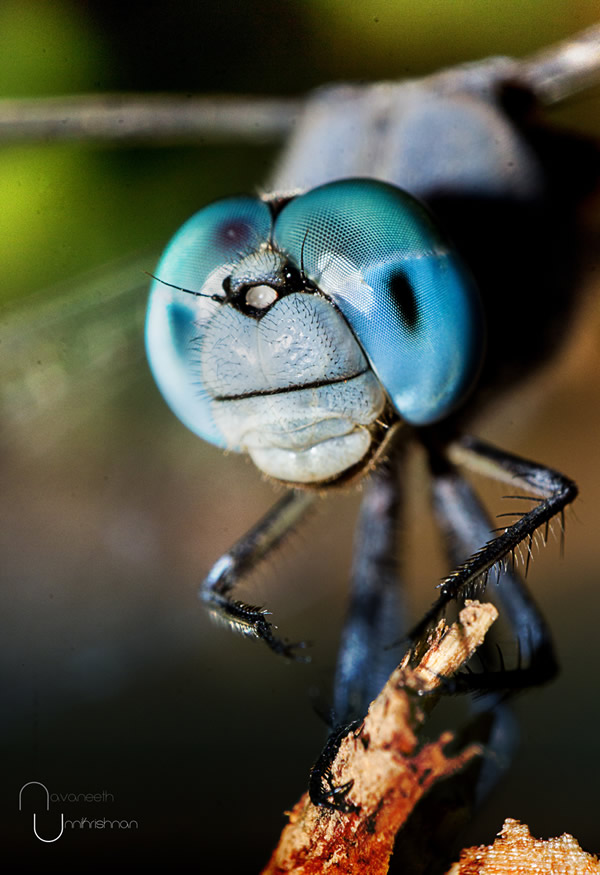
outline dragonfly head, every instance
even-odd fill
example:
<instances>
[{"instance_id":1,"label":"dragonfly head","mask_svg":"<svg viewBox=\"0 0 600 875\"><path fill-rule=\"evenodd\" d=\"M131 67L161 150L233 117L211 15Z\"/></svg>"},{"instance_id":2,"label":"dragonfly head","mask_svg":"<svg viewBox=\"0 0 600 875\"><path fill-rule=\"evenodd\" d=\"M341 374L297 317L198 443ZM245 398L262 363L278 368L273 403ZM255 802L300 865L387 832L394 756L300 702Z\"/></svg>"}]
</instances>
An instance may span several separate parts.
<instances>
[{"instance_id":1,"label":"dragonfly head","mask_svg":"<svg viewBox=\"0 0 600 875\"><path fill-rule=\"evenodd\" d=\"M469 276L423 206L398 188L371 180L343 180L308 191L276 209L264 198L232 198L210 205L191 218L174 237L162 257L150 295L146 333L148 354L153 374L167 402L184 423L203 438L225 448L248 453L262 472L288 483L322 486L368 465L383 439L388 423L395 419L421 426L444 418L464 400L477 374L483 350L483 326L480 301Z\"/></svg>"}]
</instances>

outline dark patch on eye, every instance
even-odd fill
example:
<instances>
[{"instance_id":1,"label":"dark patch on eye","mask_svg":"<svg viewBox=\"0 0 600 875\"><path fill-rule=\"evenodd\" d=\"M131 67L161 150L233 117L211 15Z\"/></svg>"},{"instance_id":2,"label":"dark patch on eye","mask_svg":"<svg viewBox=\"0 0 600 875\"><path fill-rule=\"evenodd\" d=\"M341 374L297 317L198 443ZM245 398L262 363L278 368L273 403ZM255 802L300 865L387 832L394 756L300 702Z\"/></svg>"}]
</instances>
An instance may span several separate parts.
<instances>
[{"instance_id":1,"label":"dark patch on eye","mask_svg":"<svg viewBox=\"0 0 600 875\"><path fill-rule=\"evenodd\" d=\"M416 329L419 319L419 313L417 300L412 286L407 276L402 271L396 271L391 273L388 279L388 284L392 298L399 312L403 322L407 328L412 331Z\"/></svg>"},{"instance_id":2,"label":"dark patch on eye","mask_svg":"<svg viewBox=\"0 0 600 875\"><path fill-rule=\"evenodd\" d=\"M243 250L252 239L254 231L251 225L245 221L239 220L230 220L221 222L215 227L213 236L215 246L239 251Z\"/></svg>"},{"instance_id":3,"label":"dark patch on eye","mask_svg":"<svg viewBox=\"0 0 600 875\"><path fill-rule=\"evenodd\" d=\"M168 315L172 335L175 339L176 345L181 345L186 341L189 334L191 318L189 309L172 304L169 308Z\"/></svg>"}]
</instances>

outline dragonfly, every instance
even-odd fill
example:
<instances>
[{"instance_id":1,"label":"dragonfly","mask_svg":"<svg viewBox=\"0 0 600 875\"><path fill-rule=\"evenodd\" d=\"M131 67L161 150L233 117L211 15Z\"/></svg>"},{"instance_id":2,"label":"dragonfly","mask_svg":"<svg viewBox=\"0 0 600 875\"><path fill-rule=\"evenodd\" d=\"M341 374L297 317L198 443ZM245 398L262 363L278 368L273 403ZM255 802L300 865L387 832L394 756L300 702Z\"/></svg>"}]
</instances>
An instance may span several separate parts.
<instances>
[{"instance_id":1,"label":"dragonfly","mask_svg":"<svg viewBox=\"0 0 600 875\"><path fill-rule=\"evenodd\" d=\"M468 236L466 226L461 236L460 229L460 223L455 225L451 220L456 209L456 205L452 203L453 199L452 192L443 192L435 196L428 196L428 192L423 188L419 186L418 182L408 180L403 182L403 188L408 189L411 193L428 202L434 209L435 215L440 217L445 227L449 227L451 236L455 239L458 248L461 252L470 250L464 241L458 238L463 235ZM329 183L329 171L326 166L325 158L317 162L318 168L323 168L323 172L326 176L319 178L299 178L296 174L296 170L290 170L294 165L294 161L293 156L288 155L274 176L267 189L273 191L284 192L284 196L297 188L312 190L313 189L318 189L321 185ZM516 379L515 375L501 375L490 373L485 375L486 382L480 383L481 388L478 395L471 396L471 400L465 400L464 405L456 413L456 418L451 420L446 426L451 433L450 425L462 426L463 416L466 423L469 420L470 410L474 409L475 402L484 404L486 401L486 396L493 399L499 390L497 386L501 385L506 387L508 391L515 383ZM539 340L543 350L531 348L532 340L530 336L531 332L526 331L527 341L520 340L514 343L518 347L522 342L522 360L518 362L515 368L517 372L522 369L528 369L543 357L545 350L543 348L548 339L541 336L533 340ZM428 431L428 426L418 426L419 433L421 434L428 451L431 455L433 467L441 463L439 448L437 447L432 439L432 432ZM474 232L473 224L476 226L478 241L481 244L481 238L485 236L483 229L488 218L488 214L485 209L486 204L481 202L473 205L477 210L477 221L473 223L469 228L469 232ZM300 247L300 255L298 267L301 273L306 269L307 275L309 268L309 258L311 241L308 236L305 243L304 238ZM292 512L295 517L304 510L303 505L305 501L307 505L310 499L306 497L305 493L291 492L292 498L285 499L293 505ZM238 618L243 628L254 631L261 626L256 620L264 619L264 615L261 612L261 617L252 616L252 614ZM379 476L375 470L372 475L373 489L376 494L381 496L385 488L389 487L389 483L385 484L377 479ZM180 279L163 275L157 267L156 274L158 278L157 283L164 292L167 288L164 283L172 279L176 280L173 284L183 284ZM287 644L274 637L274 649L282 649L286 654L295 655L296 651ZM541 629L540 621L535 616L532 621L532 615L528 613L526 624L527 629L536 628L536 622ZM502 331L498 331L498 337L502 338L498 341L500 346L506 343L506 336L510 334L505 320L504 325L504 336L502 337ZM322 94L318 99L315 100L309 111L313 118L318 118L317 108L319 101L323 98ZM191 300L193 296L188 294L190 290L188 287L188 292L180 291L178 295L176 294L177 290L170 290L167 294L173 293L173 298L178 297L183 300L186 295ZM349 171L347 175L354 175L362 178L369 175L368 170L361 169ZM523 277L521 286L513 290L515 298L521 305L518 288L523 288L526 284L526 279ZM554 320L559 321L566 315L558 308L553 311ZM215 593L211 593L210 588L204 592L209 594L206 600L214 606L217 600L212 598ZM365 533L363 540L368 541L370 540L367 522L362 527ZM325 117L331 119L331 111L323 105L322 112ZM295 140L295 147L300 151L305 151L305 146L301 146L300 138ZM522 256L516 257L515 255L514 261L519 263L521 268L526 260ZM440 514L444 519L452 518L453 515L441 509ZM514 217L514 213L507 212L505 219L508 225ZM463 481L459 480L454 483L455 491L463 488ZM339 713L343 714L345 709L350 709L348 705L338 705L337 709ZM442 87L442 96L439 102L443 104L447 103L446 93ZM450 442L450 437L443 435L442 446L447 446ZM384 534L386 526L381 525L378 520L377 531ZM471 259L472 251L468 257L464 257L464 261L470 264L478 259ZM504 290L512 283L512 274L509 282L506 278L506 273L502 275L506 282ZM521 91L515 87L513 94L514 99L518 99ZM498 260L493 271L500 271L501 267L505 268L505 265L501 265ZM480 257L483 262L485 253L486 259L489 255L489 250L483 250ZM473 449L473 447L462 447L461 451L463 455ZM477 519L481 518L479 511L467 515L472 519L474 515ZM357 674L356 668L352 668L350 672L351 681ZM531 317L530 315L523 315L523 324L527 323ZM526 197L524 202L519 202L519 207L525 211L526 203ZM477 543L477 547L481 546L482 540L479 536L474 538ZM436 475L438 483L445 482L442 475ZM394 597L387 589L383 597L387 598ZM452 592L448 591L447 596L448 600L453 600L454 596ZM388 470L385 466L381 469L383 473L380 475L384 478ZM501 319L503 314L502 312L495 312L495 318ZM267 629L267 633L264 637L268 639L271 632L269 627L261 627ZM340 680L337 685L337 689L343 689L344 683ZM388 520L390 529L394 528L394 519ZM514 320L511 316L510 321L510 330L514 329ZM276 529L279 529L281 525L281 518L278 516ZM367 694L363 691L358 698L363 700ZM453 509L456 510L456 495L453 498ZM216 577L216 573L214 573L210 583L214 583ZM285 206L283 206L281 215L285 217ZM527 219L523 225L530 230ZM277 540L278 532L271 532L271 535L275 534L275 540ZM457 552L470 552L470 547L465 551L463 547L463 551L457 550ZM390 640L393 636L389 635L385 636L385 640ZM532 633L523 633L524 640L527 640L527 635ZM342 698L348 701L347 691ZM486 87L485 83L481 87L485 93ZM447 83L447 87L451 90L453 86ZM529 168L525 175L529 177L530 173ZM370 658L373 662L375 658L372 653ZM114 329L117 330L121 327L117 324ZM361 551L357 550L357 554L364 555ZM508 74L508 79L512 79L512 74ZM304 244L304 253L302 253L302 244ZM365 103L368 103L369 98L365 98ZM243 544L247 545L248 541L244 540ZM186 282L186 286L194 285ZM414 430L410 426L411 435ZM473 200L477 200L476 193ZM304 262L304 254L306 257L306 262ZM497 282L500 286L501 279ZM252 560L256 557L253 553ZM507 73L501 73L503 77ZM118 318L114 321L118 324ZM364 575L360 579L365 580ZM491 464L495 460L490 460ZM535 170L532 175L535 176ZM385 425L389 425L386 421ZM393 517L394 510L391 515ZM221 563L221 570L223 566ZM390 427L386 430L389 431Z\"/></svg>"},{"instance_id":2,"label":"dragonfly","mask_svg":"<svg viewBox=\"0 0 600 875\"><path fill-rule=\"evenodd\" d=\"M527 124L528 98L538 100L560 75L555 56L523 62L493 60L445 72L422 82L323 89L311 99L263 197L230 197L201 209L176 233L155 270L146 325L146 345L153 374L169 406L194 433L221 448L248 453L260 472L290 488L269 513L214 564L200 592L211 614L287 657L295 657L298 647L276 634L266 610L236 598L237 585L293 530L317 494L370 475L361 509L348 616L339 653L334 698L336 722L354 727L382 685L383 644L391 640L398 613L394 566L401 472L407 443L419 443L428 455L433 503L455 569L441 583L437 600L409 635L417 641L450 603L479 592L496 572L499 600L519 639L524 665L484 679L503 688L545 681L557 671L549 629L515 570L517 555L527 568L537 530L547 539L551 522L577 497L577 485L567 476L464 433L474 409L536 367L556 341L556 323L567 320L572 280L569 229L582 192L570 181L555 188L547 170L549 156L562 152L575 167L589 162L589 177L597 157L592 148L561 142ZM456 466L463 464L505 483L535 498L497 533ZM313 771L310 795L316 804L347 810L346 791L327 782L328 760ZM599 54L598 30L581 38L582 53ZM541 255L560 246L564 272ZM545 289L533 339L530 326L541 303L535 286ZM452 230L453 244L438 227L436 215ZM520 308L523 330L514 330L514 313Z\"/></svg>"}]
</instances>

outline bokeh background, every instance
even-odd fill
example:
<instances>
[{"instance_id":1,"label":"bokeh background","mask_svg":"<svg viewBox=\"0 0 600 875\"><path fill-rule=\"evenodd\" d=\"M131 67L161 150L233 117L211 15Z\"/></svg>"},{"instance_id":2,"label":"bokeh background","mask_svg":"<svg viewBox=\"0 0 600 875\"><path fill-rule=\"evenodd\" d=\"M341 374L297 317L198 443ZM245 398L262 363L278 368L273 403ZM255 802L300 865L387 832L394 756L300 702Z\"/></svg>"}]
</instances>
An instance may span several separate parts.
<instances>
[{"instance_id":1,"label":"bokeh background","mask_svg":"<svg viewBox=\"0 0 600 875\"><path fill-rule=\"evenodd\" d=\"M0 656L2 773L0 777L2 853L22 863L91 871L106 860L126 862L134 872L163 857L172 871L256 871L265 863L291 806L306 786L308 771L326 735L311 700L328 700L346 589L357 495L332 496L244 590L251 602L269 604L284 635L311 640L311 665L288 665L265 650L210 624L196 598L197 586L211 565L275 500L274 491L245 460L204 445L173 418L154 387L145 362L142 335L146 290L142 269L152 270L161 247L182 221L211 198L255 189L267 175L276 148L244 144L131 148L48 143L0 148L0 371L1 569ZM3 0L0 6L0 94L9 97L113 91L213 93L299 94L328 80L402 78L492 54L524 55L593 23L599 12L593 0L452 0L344 0L177 2L126 6L115 2ZM515 705L522 727L522 744L510 773L460 841L491 841L506 815L524 819L539 837L572 831L586 848L600 852L598 641L600 533L600 306L593 244L600 226L597 200L586 207L591 256L579 317L566 344L550 368L480 422L478 433L518 453L548 463L578 480L582 496L567 517L566 556L553 541L534 562L529 581L553 628L563 672L555 684L522 696ZM44 846L32 836L30 815L17 812L18 789L28 781L41 781L54 793L102 793L115 797L107 803L63 803L64 816L137 820L138 830L70 833ZM444 564L431 554L434 538L418 463L408 485L414 501L406 528L410 550L403 567L415 616L429 603ZM557 125L600 137L600 95L597 88L551 115ZM55 803L46 820L38 804L40 830L56 833ZM495 512L501 511L501 486L485 491ZM440 722L453 727L461 706L452 705Z\"/></svg>"}]
</instances>

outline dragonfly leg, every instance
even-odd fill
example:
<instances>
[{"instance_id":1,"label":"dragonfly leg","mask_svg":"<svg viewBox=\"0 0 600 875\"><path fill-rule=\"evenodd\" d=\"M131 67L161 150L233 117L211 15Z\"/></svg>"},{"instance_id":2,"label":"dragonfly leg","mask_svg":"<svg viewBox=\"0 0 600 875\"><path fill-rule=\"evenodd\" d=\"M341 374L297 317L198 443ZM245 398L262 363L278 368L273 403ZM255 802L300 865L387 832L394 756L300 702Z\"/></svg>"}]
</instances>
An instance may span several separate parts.
<instances>
[{"instance_id":1,"label":"dragonfly leg","mask_svg":"<svg viewBox=\"0 0 600 875\"><path fill-rule=\"evenodd\" d=\"M458 687L479 686L489 689L495 685L505 690L511 686L522 687L545 682L556 674L557 668L550 631L539 608L522 579L517 573L512 562L503 562L490 576L493 583L493 599L501 609L501 617L507 621L519 644L519 663L517 669L497 671L471 675L463 673L454 679ZM485 510L470 486L450 463L438 460L432 486L432 499L435 516L444 535L449 559L455 567L476 552L493 537L493 528ZM494 646L492 634L487 636L479 654L484 666Z\"/></svg>"},{"instance_id":2,"label":"dragonfly leg","mask_svg":"<svg viewBox=\"0 0 600 875\"><path fill-rule=\"evenodd\" d=\"M398 632L402 627L402 608L397 565L397 537L401 503L401 492L399 482L399 468L402 457L396 450L396 454L372 473L365 489L355 533L349 604L340 642L334 684L334 712L337 723L348 723L364 716L369 705L379 692L399 660L387 645L398 640Z\"/></svg>"},{"instance_id":3,"label":"dragonfly leg","mask_svg":"<svg viewBox=\"0 0 600 875\"><path fill-rule=\"evenodd\" d=\"M370 703L378 694L399 660L389 645L398 639L398 631L401 627L402 603L397 574L396 543L401 501L398 471L401 457L397 452L372 473L365 489L355 536L349 608L342 633L334 683L334 699L333 710L336 723L320 756L312 769L309 790L313 803L345 812L353 810L345 800L350 787L344 785L337 788L331 781L331 766L344 736L360 725Z\"/></svg>"},{"instance_id":4,"label":"dragonfly leg","mask_svg":"<svg viewBox=\"0 0 600 875\"><path fill-rule=\"evenodd\" d=\"M274 635L272 625L266 618L267 611L262 607L250 605L235 599L232 595L234 589L246 575L250 573L267 554L277 546L294 527L313 502L316 494L298 490L289 490L277 504L226 553L218 559L202 584L199 595L213 617L226 623L236 631L262 640L275 652L289 658L298 659L296 651L303 644L292 644Z\"/></svg>"},{"instance_id":5,"label":"dragonfly leg","mask_svg":"<svg viewBox=\"0 0 600 875\"><path fill-rule=\"evenodd\" d=\"M362 725L361 719L348 723L340 724L332 730L320 755L311 770L309 782L309 793L312 804L346 813L357 811L357 807L347 801L347 795L352 787L352 781L339 785L334 784L331 771L332 764L339 750L342 740L351 732L357 731Z\"/></svg>"},{"instance_id":6,"label":"dragonfly leg","mask_svg":"<svg viewBox=\"0 0 600 875\"><path fill-rule=\"evenodd\" d=\"M514 627L521 643L528 641L532 658L545 652L548 658L551 652L550 637L545 623L535 603L514 571L516 551L524 544L528 566L533 535L539 527L546 527L557 514L563 515L564 508L576 498L577 490L575 483L555 470L508 453L476 438L467 436L447 446L442 452L430 449L430 461L434 476L434 504L448 539L454 545L449 549L452 560L459 563L456 568L440 585L440 597L410 634L416 638L435 620L450 602L468 596L487 583L490 575L497 574L501 584L498 588L504 612ZM447 460L458 463L524 490L537 497L534 507L521 515L517 521L506 527L495 538L485 512L468 486Z\"/></svg>"}]
</instances>

